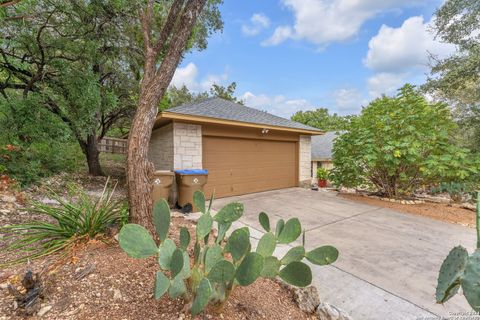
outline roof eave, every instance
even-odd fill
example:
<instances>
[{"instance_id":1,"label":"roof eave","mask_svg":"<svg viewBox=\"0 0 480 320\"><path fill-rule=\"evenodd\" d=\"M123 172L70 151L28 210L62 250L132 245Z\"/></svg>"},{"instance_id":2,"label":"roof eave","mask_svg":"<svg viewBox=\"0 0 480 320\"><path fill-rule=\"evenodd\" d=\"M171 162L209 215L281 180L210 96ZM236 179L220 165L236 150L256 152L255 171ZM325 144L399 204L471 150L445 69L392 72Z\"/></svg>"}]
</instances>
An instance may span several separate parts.
<instances>
[{"instance_id":1,"label":"roof eave","mask_svg":"<svg viewBox=\"0 0 480 320\"><path fill-rule=\"evenodd\" d=\"M325 133L320 130L312 130L296 128L278 126L255 123L237 121L210 117L192 115L169 112L170 111L161 111L156 118L156 122L161 119L176 120L190 121L194 122L207 123L229 125L244 127L257 128L274 130L292 132L304 134L309 135L321 135Z\"/></svg>"}]
</instances>

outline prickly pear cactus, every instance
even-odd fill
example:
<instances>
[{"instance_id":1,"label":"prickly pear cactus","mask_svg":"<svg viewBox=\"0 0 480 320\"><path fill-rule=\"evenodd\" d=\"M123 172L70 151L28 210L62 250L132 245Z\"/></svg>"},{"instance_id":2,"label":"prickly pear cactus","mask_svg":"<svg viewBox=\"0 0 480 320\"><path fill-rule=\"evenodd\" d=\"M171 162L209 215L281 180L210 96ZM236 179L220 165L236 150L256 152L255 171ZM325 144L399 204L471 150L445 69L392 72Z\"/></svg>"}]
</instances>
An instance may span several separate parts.
<instances>
[{"instance_id":1,"label":"prickly pear cactus","mask_svg":"<svg viewBox=\"0 0 480 320\"><path fill-rule=\"evenodd\" d=\"M310 285L312 280L312 273L309 266L301 260L307 260L313 264L322 265L333 263L338 258L338 250L330 246L320 247L307 252L304 247L304 236L302 245L292 247L281 260L273 255L277 245L295 243L302 233L300 221L295 217L287 221L279 220L274 231L270 230L270 221L268 215L262 211L259 215L259 222L266 231L253 252L250 240L250 230L245 227L233 231L227 239L225 237L232 224L243 215L244 208L241 203L231 203L222 208L216 215L212 216L211 211L212 197L207 209L204 193L196 192L194 196L194 204L203 213L197 223L195 235L193 265L190 264L190 258L187 251L191 241L191 236L187 228L181 228L179 246L168 237L171 215L169 207L165 200L156 201L153 210L153 220L160 243L159 247L145 228L134 224L126 224L119 233L119 241L121 248L132 258L145 258L156 255L160 269L156 274L154 296L158 300L167 293L172 299L183 297L191 306L191 313L195 315L203 311L208 304L217 304L222 305L236 286L247 286L255 282L259 277L272 278L279 277L291 285L302 287ZM216 238L210 237L214 226L219 231Z\"/></svg>"},{"instance_id":2,"label":"prickly pear cactus","mask_svg":"<svg viewBox=\"0 0 480 320\"><path fill-rule=\"evenodd\" d=\"M475 252L469 256L468 251L461 246L453 248L443 262L439 272L438 281L436 291L436 299L437 303L444 303L454 296L458 291L461 286L464 296L474 311L480 312L480 191L477 196L477 210L476 214L477 226L477 248Z\"/></svg>"}]
</instances>

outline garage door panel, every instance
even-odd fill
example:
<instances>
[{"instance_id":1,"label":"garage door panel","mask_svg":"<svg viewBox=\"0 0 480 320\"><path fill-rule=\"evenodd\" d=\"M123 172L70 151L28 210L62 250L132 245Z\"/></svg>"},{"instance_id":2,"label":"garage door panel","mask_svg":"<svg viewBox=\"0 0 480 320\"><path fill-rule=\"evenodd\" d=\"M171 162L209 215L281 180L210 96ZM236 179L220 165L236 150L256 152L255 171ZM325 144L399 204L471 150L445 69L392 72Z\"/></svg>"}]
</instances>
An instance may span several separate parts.
<instances>
[{"instance_id":1,"label":"garage door panel","mask_svg":"<svg viewBox=\"0 0 480 320\"><path fill-rule=\"evenodd\" d=\"M297 171L296 142L287 141L276 141L211 137L203 137L203 167L209 170L209 178L205 190L208 196L215 189L216 197L221 197L297 186Z\"/></svg>"}]
</instances>

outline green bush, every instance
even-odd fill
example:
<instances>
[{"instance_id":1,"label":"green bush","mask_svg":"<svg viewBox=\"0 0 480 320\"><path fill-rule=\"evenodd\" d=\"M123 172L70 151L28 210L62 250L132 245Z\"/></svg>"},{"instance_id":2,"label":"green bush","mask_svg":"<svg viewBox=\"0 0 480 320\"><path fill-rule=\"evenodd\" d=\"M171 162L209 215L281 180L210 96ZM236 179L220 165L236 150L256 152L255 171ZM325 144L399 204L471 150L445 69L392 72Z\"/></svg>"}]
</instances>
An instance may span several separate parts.
<instances>
[{"instance_id":1,"label":"green bush","mask_svg":"<svg viewBox=\"0 0 480 320\"><path fill-rule=\"evenodd\" d=\"M448 106L442 103L430 103L410 85L405 85L395 97L383 97L377 99L364 108L359 116L353 119L347 131L336 139L333 149L333 160L332 179L335 184L351 187L365 186L375 188L387 196L392 197L410 193L420 186L452 181L461 182L471 180L479 171L478 161L469 151L454 144L451 140L457 129Z\"/></svg>"},{"instance_id":2,"label":"green bush","mask_svg":"<svg viewBox=\"0 0 480 320\"><path fill-rule=\"evenodd\" d=\"M194 250L194 262L192 267L187 249L191 239L188 229L184 227L180 230L179 247L168 236L171 216L168 204L163 199L154 203L153 220L157 235L161 242L159 248L145 227L135 224L127 224L121 230L119 236L119 245L132 258L145 258L157 255L160 269L156 274L154 297L159 299L168 292L169 296L174 299L182 296L189 304L191 313L195 315L201 312L209 303L220 308L236 286L249 286L259 277L272 278L278 276L289 284L300 287L309 286L312 280L312 274L309 266L301 261L305 259L316 265L325 265L335 262L338 256L338 250L331 246L325 246L306 252L303 244L290 249L283 258L279 259L272 255L277 244L289 244L301 237L302 229L299 221L296 217L286 221L279 219L275 231L271 230L268 215L262 212L259 216L260 223L266 232L261 238L255 251L251 250L250 236L248 227L237 229L232 232L229 238L225 240L225 236L234 221L238 220L243 214L244 206L240 203L230 203L224 207L213 217L210 212L210 207L206 208L204 194L197 191L194 195L194 203L203 213L197 223ZM211 236L212 227L216 221L218 234L213 240Z\"/></svg>"},{"instance_id":3,"label":"green bush","mask_svg":"<svg viewBox=\"0 0 480 320\"><path fill-rule=\"evenodd\" d=\"M128 208L124 201L117 201L112 198L115 190L115 186L110 190L108 179L101 196L97 199L88 195L82 190L76 187L71 190L72 196L65 200L60 196L52 191L52 198L58 202L59 206L52 206L36 201L32 202L32 206L28 210L33 213L38 214L47 218L24 223L0 227L0 232L11 235L5 239L13 238L15 240L4 249L7 251L17 251L21 253L21 257L14 260L0 263L0 268L20 263L29 260L38 258L61 251L65 254L76 243L94 238L106 232L108 228L117 225L121 226L127 222ZM48 222L52 220L56 222Z\"/></svg>"},{"instance_id":4,"label":"green bush","mask_svg":"<svg viewBox=\"0 0 480 320\"><path fill-rule=\"evenodd\" d=\"M326 180L328 179L329 175L329 171L327 169L323 168L318 168L316 174L317 179Z\"/></svg>"}]
</instances>

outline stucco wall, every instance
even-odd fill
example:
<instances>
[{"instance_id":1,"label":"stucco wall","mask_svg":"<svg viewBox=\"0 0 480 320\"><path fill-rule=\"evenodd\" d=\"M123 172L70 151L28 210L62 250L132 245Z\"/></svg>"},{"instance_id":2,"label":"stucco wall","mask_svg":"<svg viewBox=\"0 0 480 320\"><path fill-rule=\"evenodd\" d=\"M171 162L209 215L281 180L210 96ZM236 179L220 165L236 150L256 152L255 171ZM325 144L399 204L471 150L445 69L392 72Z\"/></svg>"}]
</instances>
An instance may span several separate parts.
<instances>
[{"instance_id":1,"label":"stucco wall","mask_svg":"<svg viewBox=\"0 0 480 320\"><path fill-rule=\"evenodd\" d=\"M155 130L152 133L149 145L148 155L148 159L154 164L156 170L172 170L174 163L174 151L173 128L173 124L169 124L165 126Z\"/></svg>"},{"instance_id":2,"label":"stucco wall","mask_svg":"<svg viewBox=\"0 0 480 320\"><path fill-rule=\"evenodd\" d=\"M173 166L173 170L184 169L202 169L202 136L201 125L178 123L173 123L173 143L174 147L173 154L174 161Z\"/></svg>"},{"instance_id":3,"label":"stucco wall","mask_svg":"<svg viewBox=\"0 0 480 320\"><path fill-rule=\"evenodd\" d=\"M309 136L301 135L299 138L299 186L310 186L311 182L311 137Z\"/></svg>"}]
</instances>

